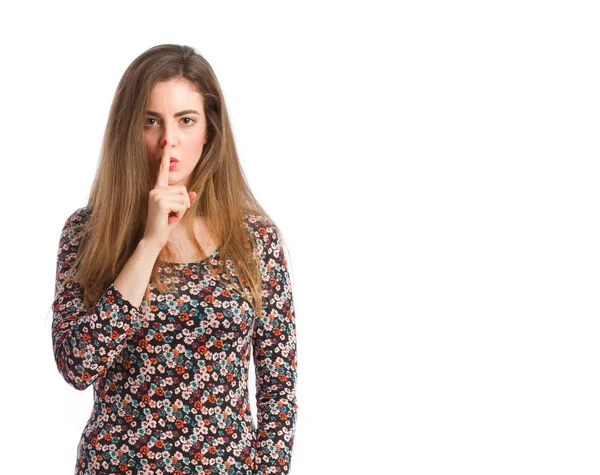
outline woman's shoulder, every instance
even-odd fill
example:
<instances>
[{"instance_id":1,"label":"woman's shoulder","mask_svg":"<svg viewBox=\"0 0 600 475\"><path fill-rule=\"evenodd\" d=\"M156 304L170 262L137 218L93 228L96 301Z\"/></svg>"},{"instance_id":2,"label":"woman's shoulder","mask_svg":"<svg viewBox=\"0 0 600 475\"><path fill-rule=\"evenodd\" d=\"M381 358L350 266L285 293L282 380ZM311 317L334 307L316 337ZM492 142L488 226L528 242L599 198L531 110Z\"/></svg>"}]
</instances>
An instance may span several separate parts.
<instances>
[{"instance_id":1,"label":"woman's shoulder","mask_svg":"<svg viewBox=\"0 0 600 475\"><path fill-rule=\"evenodd\" d=\"M88 222L91 215L91 206L85 206L76 209L68 216L65 223L65 227L72 227L81 225L85 225Z\"/></svg>"},{"instance_id":2,"label":"woman's shoulder","mask_svg":"<svg viewBox=\"0 0 600 475\"><path fill-rule=\"evenodd\" d=\"M263 214L255 211L246 211L244 215L244 223L249 232L258 238L262 238L265 236L273 234L277 229L277 227L271 219Z\"/></svg>"},{"instance_id":3,"label":"woman's shoulder","mask_svg":"<svg viewBox=\"0 0 600 475\"><path fill-rule=\"evenodd\" d=\"M283 241L280 230L271 218L261 213L255 212L246 212L245 217L245 223L249 232L253 237L258 246L259 252L264 258L273 253L278 253L283 243Z\"/></svg>"},{"instance_id":4,"label":"woman's shoulder","mask_svg":"<svg viewBox=\"0 0 600 475\"><path fill-rule=\"evenodd\" d=\"M246 225L265 225L263 224L269 220L263 215L255 211L245 211L244 214L244 220Z\"/></svg>"},{"instance_id":5,"label":"woman's shoulder","mask_svg":"<svg viewBox=\"0 0 600 475\"><path fill-rule=\"evenodd\" d=\"M91 213L91 207L87 206L78 208L69 214L64 223L62 233L63 237L67 235L71 237L79 236L87 229L87 225L90 219Z\"/></svg>"}]
</instances>

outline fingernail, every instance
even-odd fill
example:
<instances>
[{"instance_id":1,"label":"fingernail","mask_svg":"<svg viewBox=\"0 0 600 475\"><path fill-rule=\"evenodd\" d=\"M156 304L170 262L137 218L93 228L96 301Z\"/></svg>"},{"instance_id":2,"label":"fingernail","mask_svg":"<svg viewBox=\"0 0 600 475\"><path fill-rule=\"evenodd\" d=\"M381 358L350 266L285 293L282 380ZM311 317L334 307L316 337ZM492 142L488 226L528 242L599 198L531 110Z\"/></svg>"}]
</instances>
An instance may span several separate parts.
<instances>
[{"instance_id":1,"label":"fingernail","mask_svg":"<svg viewBox=\"0 0 600 475\"><path fill-rule=\"evenodd\" d=\"M167 144L167 140L165 139L164 138L163 146L165 146Z\"/></svg>"}]
</instances>

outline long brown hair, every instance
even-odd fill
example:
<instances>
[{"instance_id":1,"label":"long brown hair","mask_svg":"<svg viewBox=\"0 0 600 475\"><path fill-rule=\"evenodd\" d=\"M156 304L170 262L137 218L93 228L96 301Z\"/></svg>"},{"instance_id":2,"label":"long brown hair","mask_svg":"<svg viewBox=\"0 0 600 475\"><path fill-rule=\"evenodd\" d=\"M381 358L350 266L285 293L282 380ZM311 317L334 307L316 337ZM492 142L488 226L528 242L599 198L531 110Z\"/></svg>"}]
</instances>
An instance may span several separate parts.
<instances>
[{"instance_id":1,"label":"long brown hair","mask_svg":"<svg viewBox=\"0 0 600 475\"><path fill-rule=\"evenodd\" d=\"M156 181L150 169L143 137L146 106L155 83L176 78L186 79L203 98L208 139L198 163L190 177L188 190L197 192L197 198L184 217L202 216L219 243L219 263L216 268L207 260L211 270L216 270L219 276L230 281L234 289L253 306L256 315L260 315L262 291L259 265L253 252L255 244L242 224L246 213L253 213L262 216L270 226L276 226L254 197L247 183L238 158L223 95L215 74L207 60L190 46L170 44L164 44L150 48L135 59L126 70L118 85L110 111L103 139L99 164L88 200L91 213L85 238L82 242L76 261L78 280L84 291L84 305L89 308L98 300L110 283L114 281L144 235L147 216L148 195ZM207 258L193 232L193 219L184 219L179 225L184 225L199 254ZM158 279L157 268L159 264L157 259L150 280L162 294L165 289ZM167 244L161 253L159 260L173 261L174 254ZM233 280L224 258L231 259L237 278ZM147 302L149 291L148 285L143 302Z\"/></svg>"}]
</instances>

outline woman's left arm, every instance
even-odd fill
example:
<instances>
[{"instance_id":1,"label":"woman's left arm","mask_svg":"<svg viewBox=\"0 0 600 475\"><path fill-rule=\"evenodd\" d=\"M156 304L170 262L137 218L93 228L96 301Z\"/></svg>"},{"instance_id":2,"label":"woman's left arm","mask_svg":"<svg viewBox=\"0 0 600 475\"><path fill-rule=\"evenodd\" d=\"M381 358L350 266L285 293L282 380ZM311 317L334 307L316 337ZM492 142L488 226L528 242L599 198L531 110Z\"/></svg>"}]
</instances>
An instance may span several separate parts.
<instances>
[{"instance_id":1,"label":"woman's left arm","mask_svg":"<svg viewBox=\"0 0 600 475\"><path fill-rule=\"evenodd\" d=\"M276 230L271 226L261 228L263 247L263 255L261 267L263 295L261 316L256 318L252 339L256 381L257 414L256 455L256 462L253 473L258 475L275 474L289 474L290 468L297 413L296 390L297 363L296 356L296 331L292 289L283 248Z\"/></svg>"}]
</instances>

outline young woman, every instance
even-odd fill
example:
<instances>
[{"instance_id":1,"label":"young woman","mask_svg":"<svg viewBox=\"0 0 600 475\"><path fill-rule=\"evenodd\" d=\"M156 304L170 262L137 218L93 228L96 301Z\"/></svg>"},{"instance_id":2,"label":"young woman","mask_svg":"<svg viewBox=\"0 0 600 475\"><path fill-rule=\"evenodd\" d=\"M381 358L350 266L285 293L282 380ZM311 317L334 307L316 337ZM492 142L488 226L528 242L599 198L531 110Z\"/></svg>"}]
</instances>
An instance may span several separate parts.
<instances>
[{"instance_id":1,"label":"young woman","mask_svg":"<svg viewBox=\"0 0 600 475\"><path fill-rule=\"evenodd\" d=\"M212 68L204 58L189 46L161 45L147 50L132 62L119 83L109 115L97 174L86 206L73 212L67 219L60 238L53 309L52 338L55 360L61 376L76 389L94 388L94 406L77 448L76 474L285 474L289 472L296 424L296 335L293 299L281 232L251 193L239 163L222 92ZM252 420L247 383L251 350L256 371L257 424Z\"/></svg>"}]
</instances>

